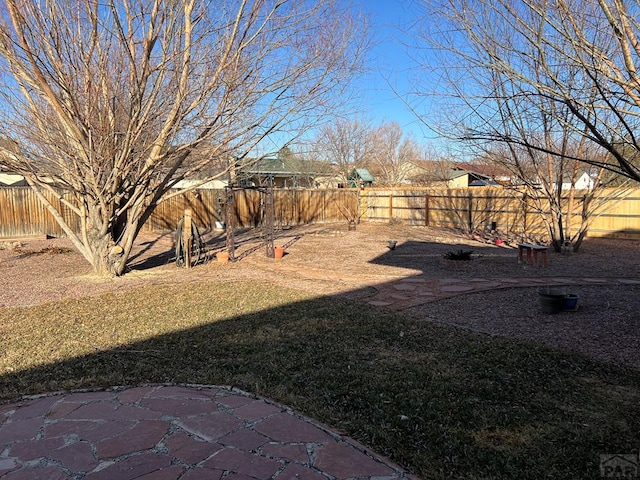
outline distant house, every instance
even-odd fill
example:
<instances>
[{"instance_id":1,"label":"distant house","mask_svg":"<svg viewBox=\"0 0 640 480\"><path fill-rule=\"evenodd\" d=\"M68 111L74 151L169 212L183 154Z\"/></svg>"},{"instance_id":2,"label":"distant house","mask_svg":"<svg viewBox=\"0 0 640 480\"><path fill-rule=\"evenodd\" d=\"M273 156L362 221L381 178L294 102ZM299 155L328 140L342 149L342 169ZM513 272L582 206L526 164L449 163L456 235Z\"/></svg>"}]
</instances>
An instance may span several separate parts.
<instances>
[{"instance_id":1,"label":"distant house","mask_svg":"<svg viewBox=\"0 0 640 480\"><path fill-rule=\"evenodd\" d=\"M593 175L586 171L578 172L574 185L575 190L592 190L596 187L597 175ZM572 186L571 175L566 174L560 179L556 179L556 181L548 182L550 188L554 189L560 187L564 191L570 190ZM546 183L539 179L538 180L535 185L539 188Z\"/></svg>"},{"instance_id":2,"label":"distant house","mask_svg":"<svg viewBox=\"0 0 640 480\"><path fill-rule=\"evenodd\" d=\"M14 174L7 172L0 172L0 188L5 187L10 187L29 186L25 179L22 175Z\"/></svg>"},{"instance_id":3,"label":"distant house","mask_svg":"<svg viewBox=\"0 0 640 480\"><path fill-rule=\"evenodd\" d=\"M0 136L0 162L0 187L8 187L29 186L23 176L12 172L2 165L2 156L6 155L10 157L20 155L20 149L17 142L10 138Z\"/></svg>"},{"instance_id":4,"label":"distant house","mask_svg":"<svg viewBox=\"0 0 640 480\"><path fill-rule=\"evenodd\" d=\"M350 187L354 188L359 188L372 187L374 182L374 178L369 171L365 168L354 168L348 176L347 178Z\"/></svg>"},{"instance_id":5,"label":"distant house","mask_svg":"<svg viewBox=\"0 0 640 480\"><path fill-rule=\"evenodd\" d=\"M212 180L202 183L202 180L190 179L184 179L174 184L172 188L179 189L188 189L192 188L205 189L223 189L228 185L228 181L219 179Z\"/></svg>"},{"instance_id":6,"label":"distant house","mask_svg":"<svg viewBox=\"0 0 640 480\"><path fill-rule=\"evenodd\" d=\"M401 167L404 179L403 183L417 186L440 187L446 187L451 169L451 162L436 160L419 160L417 161L406 161Z\"/></svg>"},{"instance_id":7,"label":"distant house","mask_svg":"<svg viewBox=\"0 0 640 480\"><path fill-rule=\"evenodd\" d=\"M322 166L318 163L299 159L293 156L282 155L275 157L268 157L255 160L247 160L238 162L235 173L237 183L243 186L269 186L279 188L295 188L300 187L307 188L317 186L316 178L324 174Z\"/></svg>"},{"instance_id":8,"label":"distant house","mask_svg":"<svg viewBox=\"0 0 640 480\"><path fill-rule=\"evenodd\" d=\"M513 177L509 171L497 165L478 163L456 163L451 170L448 185L451 188L462 188L472 186L495 186L512 184L514 180Z\"/></svg>"},{"instance_id":9,"label":"distant house","mask_svg":"<svg viewBox=\"0 0 640 480\"><path fill-rule=\"evenodd\" d=\"M448 188L465 188L473 186L498 186L512 183L512 175L504 169L494 165L478 163L455 163L445 160L423 160L408 162L406 169L406 183L421 186Z\"/></svg>"},{"instance_id":10,"label":"distant house","mask_svg":"<svg viewBox=\"0 0 640 480\"><path fill-rule=\"evenodd\" d=\"M591 190L595 187L596 183L596 176L592 175L585 171L580 172L575 182L575 190ZM571 182L570 178L563 178L561 184L562 190L569 190L571 187Z\"/></svg>"},{"instance_id":11,"label":"distant house","mask_svg":"<svg viewBox=\"0 0 640 480\"><path fill-rule=\"evenodd\" d=\"M448 188L466 188L470 186L476 186L481 183L487 183L493 181L491 177L474 172L469 171L458 168L455 168L450 171L448 181L446 182Z\"/></svg>"},{"instance_id":12,"label":"distant house","mask_svg":"<svg viewBox=\"0 0 640 480\"><path fill-rule=\"evenodd\" d=\"M486 186L500 186L501 184L494 180L488 179L490 180L475 180L468 184L469 187Z\"/></svg>"},{"instance_id":13,"label":"distant house","mask_svg":"<svg viewBox=\"0 0 640 480\"><path fill-rule=\"evenodd\" d=\"M488 163L479 163L468 162L464 163L456 163L453 168L456 170L461 170L470 172L486 179L489 179L498 184L509 184L513 183L513 174L507 169L499 165Z\"/></svg>"}]
</instances>

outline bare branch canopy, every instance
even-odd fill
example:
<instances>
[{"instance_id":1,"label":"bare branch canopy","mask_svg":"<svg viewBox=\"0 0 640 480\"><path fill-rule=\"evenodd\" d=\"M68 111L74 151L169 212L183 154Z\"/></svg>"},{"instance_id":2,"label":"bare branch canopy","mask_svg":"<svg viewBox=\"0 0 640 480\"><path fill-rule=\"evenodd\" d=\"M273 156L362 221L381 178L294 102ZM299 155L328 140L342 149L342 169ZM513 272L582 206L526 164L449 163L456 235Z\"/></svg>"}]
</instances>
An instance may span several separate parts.
<instances>
[{"instance_id":1,"label":"bare branch canopy","mask_svg":"<svg viewBox=\"0 0 640 480\"><path fill-rule=\"evenodd\" d=\"M0 8L0 73L2 110L0 121L4 134L19 145L19 151L0 147L0 165L23 175L97 273L121 275L137 232L166 192L183 177L207 171L209 178L226 173L234 159L259 150L266 143L289 142L344 105L349 83L360 70L366 41L365 23L346 2L301 0L132 0L118 1L70 0L30 1L4 0ZM76 224L66 221L56 205L47 200L51 191L77 218Z\"/></svg>"},{"instance_id":2,"label":"bare branch canopy","mask_svg":"<svg viewBox=\"0 0 640 480\"><path fill-rule=\"evenodd\" d=\"M416 87L416 95L436 96L446 121L436 127L440 132L464 142L494 142L507 143L594 165L640 182L639 142L640 114L640 41L640 10L637 3L620 0L423 0L425 17L420 22L417 38L423 70L430 70L434 75L427 76L432 85L420 84ZM562 141L550 145L538 142L548 120L557 128L549 133L560 139L567 135L577 144L582 137L608 154L583 157L562 149ZM526 135L502 127L506 106L527 114Z\"/></svg>"}]
</instances>

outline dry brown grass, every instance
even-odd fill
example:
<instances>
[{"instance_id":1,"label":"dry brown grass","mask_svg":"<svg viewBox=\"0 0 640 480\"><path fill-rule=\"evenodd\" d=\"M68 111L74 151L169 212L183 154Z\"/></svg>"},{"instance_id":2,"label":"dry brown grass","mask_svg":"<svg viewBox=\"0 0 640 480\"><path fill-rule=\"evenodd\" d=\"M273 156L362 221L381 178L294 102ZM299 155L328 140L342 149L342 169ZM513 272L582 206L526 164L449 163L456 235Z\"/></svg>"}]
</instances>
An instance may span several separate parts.
<instances>
[{"instance_id":1,"label":"dry brown grass","mask_svg":"<svg viewBox=\"0 0 640 480\"><path fill-rule=\"evenodd\" d=\"M516 264L516 249L481 242L453 232L423 227L365 223L348 232L344 224L313 225L279 232L276 245L287 245L287 255L280 262L266 257L260 230L247 231L238 235L238 262L224 266L212 261L189 270L178 268L171 262L173 239L171 234L141 237L132 258L130 272L120 278L105 279L93 277L87 264L66 239L29 241L0 250L0 307L26 306L65 299L92 296L108 292L120 292L143 287L207 281L251 280L319 295L341 295L351 299L361 299L374 294L378 285L403 277L447 278L582 277L640 278L640 241L587 238L580 253L568 255L549 253L549 267L543 270ZM640 298L637 287L627 285L611 286L576 286L566 287L581 296L579 312L550 317L539 312L535 289L512 289L466 295L413 308L405 313L419 317L496 335L532 339L546 344L575 350L603 360L640 367ZM223 232L212 232L205 236L210 256L225 245ZM446 260L447 251L473 251L472 261ZM397 240L397 248L391 252L387 242L392 239Z\"/></svg>"}]
</instances>

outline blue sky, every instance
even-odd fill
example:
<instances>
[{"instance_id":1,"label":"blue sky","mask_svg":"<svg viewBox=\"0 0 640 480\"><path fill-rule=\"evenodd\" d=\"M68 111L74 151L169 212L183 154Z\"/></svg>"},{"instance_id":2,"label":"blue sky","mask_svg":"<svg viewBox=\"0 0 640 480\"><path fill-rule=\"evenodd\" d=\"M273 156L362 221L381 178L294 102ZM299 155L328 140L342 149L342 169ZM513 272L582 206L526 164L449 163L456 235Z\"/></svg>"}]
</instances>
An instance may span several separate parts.
<instances>
[{"instance_id":1,"label":"blue sky","mask_svg":"<svg viewBox=\"0 0 640 480\"><path fill-rule=\"evenodd\" d=\"M406 133L411 132L420 143L428 144L434 142L434 134L424 126L398 96L394 90L401 95L408 93L411 76L416 75L415 68L410 59L405 45L412 40L405 32L422 16L416 0L356 0L359 4L371 17L371 26L375 39L375 45L370 55L370 63L371 71L364 77L362 85L364 101L362 106L364 115L372 118L375 123L397 121Z\"/></svg>"}]
</instances>

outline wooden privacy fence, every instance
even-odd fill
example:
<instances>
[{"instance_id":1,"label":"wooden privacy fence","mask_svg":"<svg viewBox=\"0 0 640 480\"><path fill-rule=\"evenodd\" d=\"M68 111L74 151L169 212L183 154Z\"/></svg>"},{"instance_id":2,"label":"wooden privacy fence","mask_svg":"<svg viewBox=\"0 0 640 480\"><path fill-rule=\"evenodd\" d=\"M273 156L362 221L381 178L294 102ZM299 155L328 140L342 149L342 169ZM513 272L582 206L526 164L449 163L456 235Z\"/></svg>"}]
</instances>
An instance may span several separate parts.
<instances>
[{"instance_id":1,"label":"wooden privacy fence","mask_svg":"<svg viewBox=\"0 0 640 480\"><path fill-rule=\"evenodd\" d=\"M370 221L399 221L403 223L456 229L466 231L483 230L488 227L516 234L543 235L547 233L541 214L536 207L536 200L519 191L493 187L473 187L461 189L368 189L361 192L361 206L367 213L365 218ZM640 189L628 189L622 193L614 189L604 189L598 193L594 201L603 202L589 230L589 237L599 237L640 238ZM573 214L572 226L576 229L580 221L581 208L576 208ZM582 198L586 192L576 191L576 199ZM569 199L565 197L563 201L563 209Z\"/></svg>"},{"instance_id":2,"label":"wooden privacy fence","mask_svg":"<svg viewBox=\"0 0 640 480\"><path fill-rule=\"evenodd\" d=\"M434 226L466 231L481 230L489 226L512 232L544 230L544 226L537 215L525 206L522 195L505 189L484 189L479 186L469 189L402 189L384 190L374 189L363 192L362 204L366 204L367 219L373 221L385 221L394 220L414 225Z\"/></svg>"},{"instance_id":3,"label":"wooden privacy fence","mask_svg":"<svg viewBox=\"0 0 640 480\"><path fill-rule=\"evenodd\" d=\"M544 235L545 229L541 217L535 208L535 200L513 190L487 187L476 187L465 189L348 189L326 190L316 189L274 190L275 227L327 222L346 221L346 214L360 213L362 220L373 222L399 221L406 224L439 227L468 231L494 227L502 231L518 234L524 232L530 235ZM63 237L63 232L29 187L0 188L0 237L46 234ZM151 217L143 227L143 231L163 231L174 230L185 209L190 207L195 224L202 229L213 229L217 222L224 222L224 190L197 190L172 197L160 203ZM608 200L600 215L594 220L589 231L590 236L603 236L640 238L640 188L625 192L621 199ZM264 209L264 194L256 190L247 189L234 191L235 209L235 225L242 227L260 226ZM71 212L63 208L62 215L77 229L77 220ZM604 190L598 195L604 199L613 194L613 190ZM60 201L50 197L57 205Z\"/></svg>"},{"instance_id":4,"label":"wooden privacy fence","mask_svg":"<svg viewBox=\"0 0 640 480\"><path fill-rule=\"evenodd\" d=\"M358 209L358 190L352 189L326 190L274 190L275 214L275 227L325 222L346 221L343 212ZM65 236L63 231L50 213L38 199L30 187L0 188L0 237L9 237L33 235ZM142 231L174 231L186 208L192 209L192 219L198 227L205 230L214 228L217 222L225 222L224 213L225 190L203 190L189 192L169 198L159 204L150 218L143 227ZM264 194L256 190L247 189L234 191L234 225L241 227L253 227L261 225L264 208ZM62 212L64 218L76 231L80 228L77 217L67 209L63 207ZM57 207L61 203L51 194L46 195Z\"/></svg>"},{"instance_id":5,"label":"wooden privacy fence","mask_svg":"<svg viewBox=\"0 0 640 480\"><path fill-rule=\"evenodd\" d=\"M329 190L302 190L274 189L275 222L276 227L346 220L341 212L346 208L357 208L358 200L358 191L349 189ZM160 203L143 229L147 231L173 230L186 208L191 208L193 221L200 227L206 229L214 228L217 222L225 222L224 214L225 190L196 190L169 199ZM260 226L263 218L265 197L265 193L255 189L240 189L234 191L234 212L235 218L233 224L239 227L255 227Z\"/></svg>"},{"instance_id":6,"label":"wooden privacy fence","mask_svg":"<svg viewBox=\"0 0 640 480\"><path fill-rule=\"evenodd\" d=\"M0 237L25 236L46 234L56 236L65 236L64 232L44 205L37 197L31 187L12 187L10 188L0 188ZM45 191L45 196L58 210L66 221L75 229L79 230L79 223L76 216L61 204L60 200L50 193Z\"/></svg>"}]
</instances>

